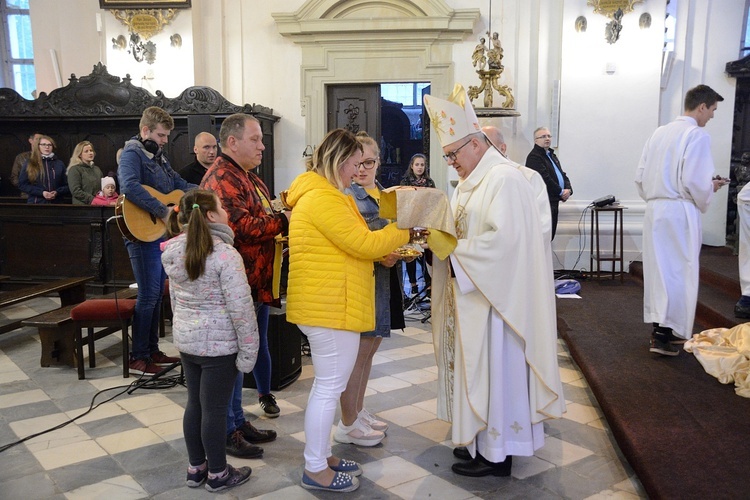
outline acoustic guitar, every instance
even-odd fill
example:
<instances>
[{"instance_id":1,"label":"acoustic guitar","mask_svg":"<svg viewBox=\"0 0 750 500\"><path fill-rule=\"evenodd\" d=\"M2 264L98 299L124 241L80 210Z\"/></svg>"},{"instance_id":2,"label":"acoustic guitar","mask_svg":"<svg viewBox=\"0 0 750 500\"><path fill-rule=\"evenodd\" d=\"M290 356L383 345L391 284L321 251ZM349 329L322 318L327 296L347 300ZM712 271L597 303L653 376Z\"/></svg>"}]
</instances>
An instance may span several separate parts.
<instances>
[{"instance_id":1,"label":"acoustic guitar","mask_svg":"<svg viewBox=\"0 0 750 500\"><path fill-rule=\"evenodd\" d=\"M166 233L166 226L163 220L136 205L127 199L124 194L119 197L115 206L115 212L118 217L117 222L118 227L125 237L134 242L154 242ZM177 205L184 193L179 189L166 194L162 193L147 185L141 185L147 192L167 206Z\"/></svg>"}]
</instances>

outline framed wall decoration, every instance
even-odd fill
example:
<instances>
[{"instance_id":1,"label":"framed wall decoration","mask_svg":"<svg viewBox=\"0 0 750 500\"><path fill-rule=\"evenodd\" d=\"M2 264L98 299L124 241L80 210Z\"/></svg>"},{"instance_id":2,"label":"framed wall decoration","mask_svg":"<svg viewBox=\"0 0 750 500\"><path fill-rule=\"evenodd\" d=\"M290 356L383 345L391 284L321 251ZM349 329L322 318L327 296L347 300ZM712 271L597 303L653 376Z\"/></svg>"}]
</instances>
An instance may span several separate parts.
<instances>
[{"instance_id":1,"label":"framed wall decoration","mask_svg":"<svg viewBox=\"0 0 750 500\"><path fill-rule=\"evenodd\" d=\"M189 8L191 7L191 0L99 0L100 8L105 9L153 9L172 8L176 9Z\"/></svg>"}]
</instances>

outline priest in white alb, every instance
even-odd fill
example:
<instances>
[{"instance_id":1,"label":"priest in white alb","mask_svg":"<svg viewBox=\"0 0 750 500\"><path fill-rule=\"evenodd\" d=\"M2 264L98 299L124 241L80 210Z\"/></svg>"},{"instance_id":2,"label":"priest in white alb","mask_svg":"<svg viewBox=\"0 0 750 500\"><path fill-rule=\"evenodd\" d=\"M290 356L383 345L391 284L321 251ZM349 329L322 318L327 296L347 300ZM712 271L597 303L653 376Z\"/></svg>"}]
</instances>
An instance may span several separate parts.
<instances>
[{"instance_id":1,"label":"priest in white alb","mask_svg":"<svg viewBox=\"0 0 750 500\"><path fill-rule=\"evenodd\" d=\"M451 422L455 456L464 460L452 465L454 473L470 476L510 476L513 455L530 456L544 444L544 420L562 417L565 407L557 360L556 315L552 265L546 254L540 216L532 187L520 171L497 151L481 131L476 115L463 87L457 84L448 101L427 95L424 99L433 129L439 137L447 163L456 170L459 180L451 201L459 242L447 260L433 259L432 311L433 335L438 368L438 417Z\"/></svg>"}]
</instances>

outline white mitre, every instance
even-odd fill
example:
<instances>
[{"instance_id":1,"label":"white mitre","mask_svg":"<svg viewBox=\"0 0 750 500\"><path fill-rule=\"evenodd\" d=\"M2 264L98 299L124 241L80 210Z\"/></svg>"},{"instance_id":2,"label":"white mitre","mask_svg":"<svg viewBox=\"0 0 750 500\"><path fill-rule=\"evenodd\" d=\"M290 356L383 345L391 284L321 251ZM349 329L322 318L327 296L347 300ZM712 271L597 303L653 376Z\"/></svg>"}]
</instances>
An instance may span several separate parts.
<instances>
[{"instance_id":1,"label":"white mitre","mask_svg":"<svg viewBox=\"0 0 750 500\"><path fill-rule=\"evenodd\" d=\"M461 84L456 84L447 101L430 95L424 95L424 102L429 115L432 128L438 135L442 147L453 143L469 135L481 131L481 127L473 107L465 89Z\"/></svg>"}]
</instances>

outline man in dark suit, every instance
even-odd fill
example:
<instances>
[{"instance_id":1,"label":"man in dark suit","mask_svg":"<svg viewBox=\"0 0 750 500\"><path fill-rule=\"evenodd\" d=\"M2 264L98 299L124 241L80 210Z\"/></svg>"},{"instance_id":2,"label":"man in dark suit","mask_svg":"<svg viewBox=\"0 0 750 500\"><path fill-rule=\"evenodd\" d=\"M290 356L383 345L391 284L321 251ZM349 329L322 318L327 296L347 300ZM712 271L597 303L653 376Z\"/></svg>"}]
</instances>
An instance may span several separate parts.
<instances>
[{"instance_id":1,"label":"man in dark suit","mask_svg":"<svg viewBox=\"0 0 750 500\"><path fill-rule=\"evenodd\" d=\"M571 184L558 159L550 147L552 136L548 128L541 127L534 130L534 147L527 157L526 166L538 172L542 177L547 187L552 219L551 238L554 239L558 218L558 207L560 201L565 202L572 194Z\"/></svg>"}]
</instances>

